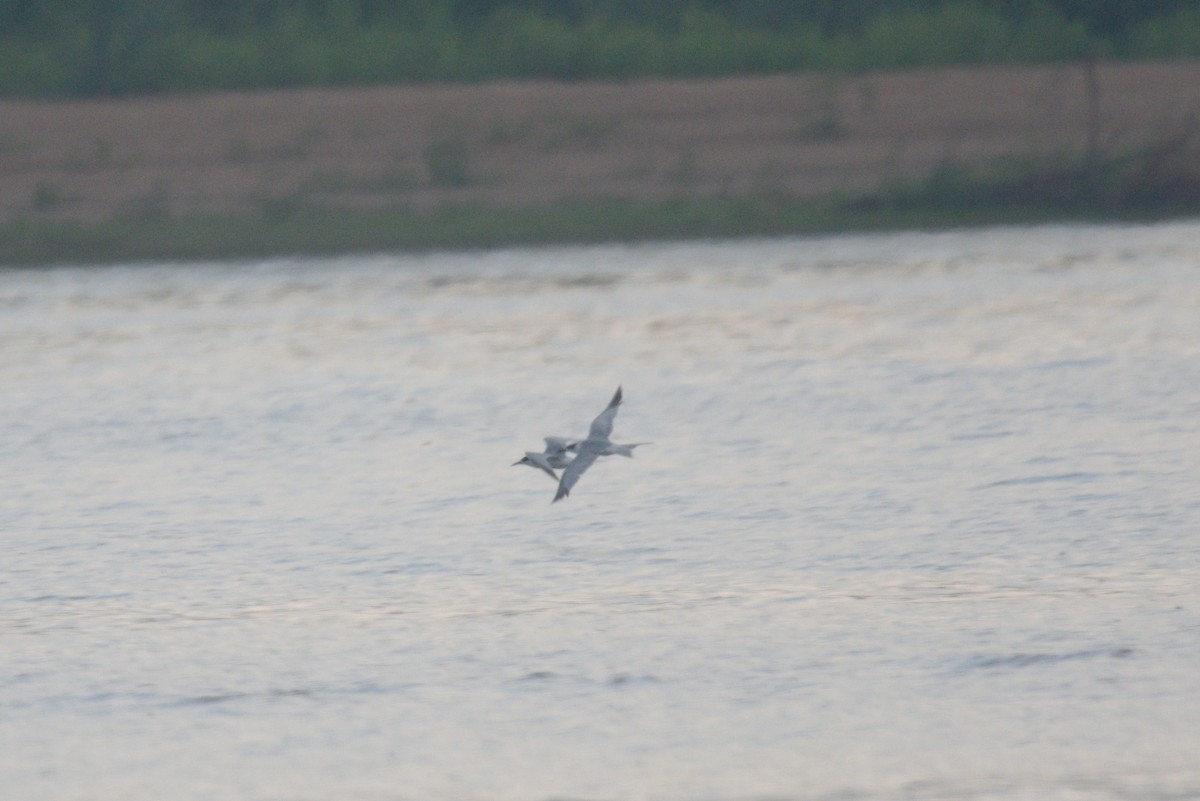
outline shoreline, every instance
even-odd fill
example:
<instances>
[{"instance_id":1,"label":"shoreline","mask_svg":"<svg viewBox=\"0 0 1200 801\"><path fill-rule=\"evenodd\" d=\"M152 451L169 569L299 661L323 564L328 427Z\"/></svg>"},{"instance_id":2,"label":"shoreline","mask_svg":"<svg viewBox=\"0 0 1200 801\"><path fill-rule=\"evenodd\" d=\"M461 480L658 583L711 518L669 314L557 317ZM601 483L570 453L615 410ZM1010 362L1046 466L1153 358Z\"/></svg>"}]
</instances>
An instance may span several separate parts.
<instances>
[{"instance_id":1,"label":"shoreline","mask_svg":"<svg viewBox=\"0 0 1200 801\"><path fill-rule=\"evenodd\" d=\"M622 201L561 205L548 223L546 209L480 208L444 208L423 216L406 211L338 214L285 220L221 217L90 225L71 223L47 224L13 223L0 230L0 269L163 262L216 261L388 253L485 250L495 248L803 236L912 230L935 231L1002 226L1036 226L1058 224L1151 223L1200 218L1200 206L1140 213L1024 206L981 206L958 209L920 208L849 213L828 205L782 201L731 201L725 204L702 204L682 200L647 207Z\"/></svg>"},{"instance_id":2,"label":"shoreline","mask_svg":"<svg viewBox=\"0 0 1200 801\"><path fill-rule=\"evenodd\" d=\"M82 101L0 101L0 265L244 257L609 241L752 236L1079 220L1162 219L1200 214L1199 62L1101 64L1090 91L1084 66L956 68L853 76L806 75L617 83L508 82L462 86L409 86L249 92Z\"/></svg>"}]
</instances>

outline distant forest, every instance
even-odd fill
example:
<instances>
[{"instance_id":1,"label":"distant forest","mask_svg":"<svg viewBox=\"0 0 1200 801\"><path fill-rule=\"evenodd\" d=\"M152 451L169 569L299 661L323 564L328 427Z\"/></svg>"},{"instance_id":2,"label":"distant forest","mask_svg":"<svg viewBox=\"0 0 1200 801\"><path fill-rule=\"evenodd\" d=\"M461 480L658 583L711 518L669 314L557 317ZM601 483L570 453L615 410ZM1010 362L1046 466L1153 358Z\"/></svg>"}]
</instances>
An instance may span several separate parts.
<instances>
[{"instance_id":1,"label":"distant forest","mask_svg":"<svg viewBox=\"0 0 1200 801\"><path fill-rule=\"evenodd\" d=\"M694 0L207 0L0 0L0 95L37 97L118 95L238 88L533 78L565 80L622 79L656 76L706 76L814 70L842 72L983 63L1039 63L1087 58L1160 59L1200 57L1200 4L1192 0Z\"/></svg>"}]
</instances>

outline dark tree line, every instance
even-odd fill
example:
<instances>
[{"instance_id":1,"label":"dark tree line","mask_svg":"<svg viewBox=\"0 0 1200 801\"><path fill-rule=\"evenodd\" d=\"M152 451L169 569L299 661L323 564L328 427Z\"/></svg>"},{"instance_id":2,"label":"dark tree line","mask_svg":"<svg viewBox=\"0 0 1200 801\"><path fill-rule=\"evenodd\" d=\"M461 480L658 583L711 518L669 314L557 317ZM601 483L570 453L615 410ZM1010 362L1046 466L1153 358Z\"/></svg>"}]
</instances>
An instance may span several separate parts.
<instances>
[{"instance_id":1,"label":"dark tree line","mask_svg":"<svg viewBox=\"0 0 1200 801\"><path fill-rule=\"evenodd\" d=\"M1054 61L1086 56L1163 57L1200 55L1200 5L1193 0L695 0L153 0L0 0L0 94L83 95L282 85L437 80L477 80L495 77L624 78L645 75L704 75L814 69L854 70L962 63Z\"/></svg>"},{"instance_id":2,"label":"dark tree line","mask_svg":"<svg viewBox=\"0 0 1200 801\"><path fill-rule=\"evenodd\" d=\"M356 24L401 23L440 17L468 27L499 13L531 12L576 25L593 18L671 27L690 11L716 14L736 25L753 28L804 25L819 26L825 33L852 30L880 14L914 10L930 10L946 4L946 0L689 0L660 1L656 0L409 0L395 3L388 0L0 0L0 35L45 36L60 32L63 26L102 25L104 19L116 23L129 16L149 13L172 24L196 26L211 32L230 32L272 25L285 18L299 16L316 21L349 16ZM1082 22L1091 31L1101 36L1120 36L1138 23L1194 4L1189 0L977 0L976 4L1017 20L1047 8L1070 20Z\"/></svg>"}]
</instances>

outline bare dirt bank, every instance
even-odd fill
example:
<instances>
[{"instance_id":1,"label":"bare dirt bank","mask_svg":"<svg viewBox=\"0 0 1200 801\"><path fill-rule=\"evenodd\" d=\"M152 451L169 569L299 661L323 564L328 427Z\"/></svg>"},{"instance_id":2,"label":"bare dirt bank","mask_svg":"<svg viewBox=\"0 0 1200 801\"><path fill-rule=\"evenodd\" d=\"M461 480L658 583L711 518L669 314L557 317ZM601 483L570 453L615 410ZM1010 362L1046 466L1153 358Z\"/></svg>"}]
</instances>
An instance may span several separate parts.
<instances>
[{"instance_id":1,"label":"bare dirt bank","mask_svg":"<svg viewBox=\"0 0 1200 801\"><path fill-rule=\"evenodd\" d=\"M1080 154L1091 136L1110 154L1179 133L1200 119L1200 63L1106 64L1099 67L1099 118L1092 119L1082 66L958 69L847 77L800 75L696 81L566 84L538 82L302 90L60 102L0 101L0 225L17 221L68 221L93 224L134 219L176 219L205 214L286 214L298 209L433 209L451 202L529 208L588 198L648 201L677 197L742 197L773 193L803 198L869 191L886 184L921 179L947 162L982 163L1004 155L1022 157Z\"/></svg>"}]
</instances>

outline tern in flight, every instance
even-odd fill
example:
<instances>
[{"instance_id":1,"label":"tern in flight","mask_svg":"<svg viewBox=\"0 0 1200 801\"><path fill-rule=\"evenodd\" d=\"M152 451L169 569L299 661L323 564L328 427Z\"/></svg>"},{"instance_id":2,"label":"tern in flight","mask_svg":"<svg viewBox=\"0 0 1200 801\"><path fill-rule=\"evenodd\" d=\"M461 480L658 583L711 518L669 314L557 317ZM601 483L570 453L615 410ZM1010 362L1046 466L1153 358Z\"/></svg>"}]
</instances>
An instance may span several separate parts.
<instances>
[{"instance_id":1,"label":"tern in flight","mask_svg":"<svg viewBox=\"0 0 1200 801\"><path fill-rule=\"evenodd\" d=\"M609 439L617 411L622 399L622 388L618 387L609 404L592 422L587 438L567 445L566 449L575 453L575 458L566 464L559 482L557 492L552 502L556 502L567 496L582 475L600 456L616 454L632 457L632 450L639 445L649 443L638 443L627 445L621 445L614 443Z\"/></svg>"},{"instance_id":2,"label":"tern in flight","mask_svg":"<svg viewBox=\"0 0 1200 801\"><path fill-rule=\"evenodd\" d=\"M632 457L634 448L647 443L622 444L613 442L609 439L617 410L622 400L622 388L620 386L604 411L595 418L585 439L573 439L562 437L544 437L545 449L541 452L526 451L524 456L512 465L525 465L540 470L552 478L559 486L554 501L567 496L579 478L600 456L619 455ZM561 478L554 470L563 470Z\"/></svg>"},{"instance_id":3,"label":"tern in flight","mask_svg":"<svg viewBox=\"0 0 1200 801\"><path fill-rule=\"evenodd\" d=\"M546 445L544 452L526 452L522 459L512 464L514 466L523 464L543 471L557 483L560 477L553 470L566 467L571 461L568 457L568 452L578 445L576 441L560 437L544 437Z\"/></svg>"}]
</instances>

